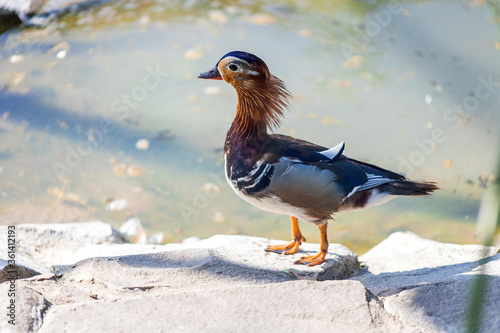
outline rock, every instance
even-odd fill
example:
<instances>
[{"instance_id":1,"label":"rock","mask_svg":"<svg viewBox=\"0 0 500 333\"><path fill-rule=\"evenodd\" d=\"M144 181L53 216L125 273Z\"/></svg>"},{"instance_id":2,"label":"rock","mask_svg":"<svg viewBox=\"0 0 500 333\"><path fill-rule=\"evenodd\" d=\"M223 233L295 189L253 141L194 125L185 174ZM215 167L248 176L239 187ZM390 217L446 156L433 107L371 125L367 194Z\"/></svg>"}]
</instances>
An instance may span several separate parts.
<instances>
[{"instance_id":1,"label":"rock","mask_svg":"<svg viewBox=\"0 0 500 333\"><path fill-rule=\"evenodd\" d=\"M44 332L134 331L197 332L309 331L372 332L465 332L473 288L479 276L485 279L484 298L480 301L483 311L479 332L500 332L500 318L497 313L500 302L500 255L497 248L468 245L445 244L421 238L411 233L396 232L360 258L366 267L359 271L357 257L342 245L331 244L326 264L313 267L293 265L293 261L305 254L317 252L319 244L302 244L300 253L288 256L264 252L267 245L285 242L239 235L235 236L219 235L192 243L157 245L122 244L117 232L103 223L38 226L32 225L17 226L16 236L22 243L16 248L18 257L37 258L39 262L55 262L52 273L15 281L17 314L16 330ZM11 282L0 283L0 294L7 295ZM0 321L0 332L12 330L6 321Z\"/></svg>"},{"instance_id":2,"label":"rock","mask_svg":"<svg viewBox=\"0 0 500 333\"><path fill-rule=\"evenodd\" d=\"M197 46L197 47L185 51L184 56L185 59L194 60L198 60L202 58L203 58L204 54L201 47Z\"/></svg>"},{"instance_id":3,"label":"rock","mask_svg":"<svg viewBox=\"0 0 500 333\"><path fill-rule=\"evenodd\" d=\"M217 95L221 92L221 88L217 86L207 86L209 87L205 87L203 91L205 95Z\"/></svg>"},{"instance_id":4,"label":"rock","mask_svg":"<svg viewBox=\"0 0 500 333\"><path fill-rule=\"evenodd\" d=\"M140 177L143 173L143 168L138 165L133 165L128 167L126 172L127 176L132 177Z\"/></svg>"},{"instance_id":5,"label":"rock","mask_svg":"<svg viewBox=\"0 0 500 333\"><path fill-rule=\"evenodd\" d=\"M40 25L44 25L53 17L59 12L76 8L80 6L94 2L95 3L100 1L90 0L0 0L0 15L2 11L7 12L16 13L24 24Z\"/></svg>"},{"instance_id":6,"label":"rock","mask_svg":"<svg viewBox=\"0 0 500 333\"><path fill-rule=\"evenodd\" d=\"M500 255L497 248L474 245L465 245L447 244L421 238L409 232L398 232L391 235L381 243L359 258L367 268L363 275L351 278L360 282L384 302L384 309L407 327L412 327L421 331L436 332L466 332L472 288L478 276L485 276L488 282L482 302L484 311L481 332L492 332L500 330L500 319L497 314L497 309L500 302Z\"/></svg>"},{"instance_id":7,"label":"rock","mask_svg":"<svg viewBox=\"0 0 500 333\"><path fill-rule=\"evenodd\" d=\"M393 315L406 325L420 328L423 331L433 332L438 330L442 332L466 332L467 322L469 314L469 308L474 279L470 276L452 282L438 283L404 290L396 296L386 298L384 304L385 310ZM495 276L489 276L485 293L485 298L480 302L484 312L480 319L481 326L479 332L499 332L500 326L500 318L498 314L498 306L500 302L500 268L498 264L495 265L496 272ZM498 254L494 260L500 260Z\"/></svg>"},{"instance_id":8,"label":"rock","mask_svg":"<svg viewBox=\"0 0 500 333\"><path fill-rule=\"evenodd\" d=\"M129 219L121 226L119 231L124 237L127 242L141 244L145 244L147 241L147 236L142 224L139 219L134 217L134 218Z\"/></svg>"},{"instance_id":9,"label":"rock","mask_svg":"<svg viewBox=\"0 0 500 333\"><path fill-rule=\"evenodd\" d=\"M211 213L213 219L215 223L222 224L224 224L226 222L226 218L223 214L222 212L217 211L213 210Z\"/></svg>"},{"instance_id":10,"label":"rock","mask_svg":"<svg viewBox=\"0 0 500 333\"><path fill-rule=\"evenodd\" d=\"M365 288L357 281L329 281L321 283L310 281L291 281L283 283L258 286L247 286L239 288L224 287L211 290L198 290L181 293L167 293L160 295L152 295L147 291L140 292L140 297L122 297L114 299L61 306L56 309L48 316L39 332L79 332L100 331L117 332L121 331L134 332L152 332L156 331L173 332L275 332L375 332L382 323L390 323L395 331L401 331L402 327L383 312L382 306L375 301L367 301ZM134 315L123 315L129 313Z\"/></svg>"},{"instance_id":11,"label":"rock","mask_svg":"<svg viewBox=\"0 0 500 333\"><path fill-rule=\"evenodd\" d=\"M13 289L12 288L9 283L2 283L0 286L0 292L2 296L2 304L5 305L4 311L4 315L0 323L0 331L5 333L16 332L29 332L38 331L42 324L46 311L50 308L51 304L45 299L41 293L25 285L18 285ZM13 308L14 319L6 315L11 311L6 309L7 307L7 303L12 299L14 299L14 310ZM15 297L8 297L9 290L16 290L15 291ZM10 324L8 320L14 320L15 325Z\"/></svg>"},{"instance_id":12,"label":"rock","mask_svg":"<svg viewBox=\"0 0 500 333\"><path fill-rule=\"evenodd\" d=\"M67 54L67 50L61 50L57 52L56 57L58 59L63 59L65 58Z\"/></svg>"},{"instance_id":13,"label":"rock","mask_svg":"<svg viewBox=\"0 0 500 333\"><path fill-rule=\"evenodd\" d=\"M119 289L148 288L152 286L168 286L172 289L179 288L237 284L282 282L296 279L321 280L346 278L356 272L359 266L355 255L346 248L337 244L330 244L331 251L324 265L311 267L293 265L293 261L299 258L303 253L287 256L264 252L265 247L270 244L267 239L244 236L217 235L194 243L180 244L169 244L161 246L150 246L151 253L143 253L147 247L138 248L121 246L93 247L93 254L99 253L100 259L89 255L87 259L71 265L54 267L55 274L67 280L80 281L94 280L100 284ZM320 246L316 244L307 244L304 250L310 252ZM108 252L111 248L124 250L118 255L116 251ZM85 249L81 249L80 258ZM126 252L138 250L140 252Z\"/></svg>"},{"instance_id":14,"label":"rock","mask_svg":"<svg viewBox=\"0 0 500 333\"><path fill-rule=\"evenodd\" d=\"M210 10L208 13L208 15L209 19L213 22L224 24L227 23L228 19L228 17L223 11L217 10Z\"/></svg>"},{"instance_id":15,"label":"rock","mask_svg":"<svg viewBox=\"0 0 500 333\"><path fill-rule=\"evenodd\" d=\"M148 139L141 139L137 141L135 145L136 149L141 150L148 150L150 145L150 143Z\"/></svg>"},{"instance_id":16,"label":"rock","mask_svg":"<svg viewBox=\"0 0 500 333\"><path fill-rule=\"evenodd\" d=\"M221 192L221 189L217 184L213 183L206 183L200 188L200 192L204 193L205 194L211 195L213 196Z\"/></svg>"},{"instance_id":17,"label":"rock","mask_svg":"<svg viewBox=\"0 0 500 333\"><path fill-rule=\"evenodd\" d=\"M106 211L120 211L124 209L128 206L128 202L124 199L115 199L107 203L105 207Z\"/></svg>"},{"instance_id":18,"label":"rock","mask_svg":"<svg viewBox=\"0 0 500 333\"><path fill-rule=\"evenodd\" d=\"M166 141L171 140L175 137L174 136L169 129L165 129L158 131L153 138L155 140L162 141Z\"/></svg>"},{"instance_id":19,"label":"rock","mask_svg":"<svg viewBox=\"0 0 500 333\"><path fill-rule=\"evenodd\" d=\"M25 60L25 56L23 55L12 55L10 58L10 63L14 64L23 62Z\"/></svg>"},{"instance_id":20,"label":"rock","mask_svg":"<svg viewBox=\"0 0 500 333\"><path fill-rule=\"evenodd\" d=\"M181 242L184 244L190 244L195 243L200 241L200 238L196 237L197 236L194 236L186 238Z\"/></svg>"},{"instance_id":21,"label":"rock","mask_svg":"<svg viewBox=\"0 0 500 333\"><path fill-rule=\"evenodd\" d=\"M4 249L0 249L0 283L13 279L22 279L31 277L37 275L41 274L48 273L48 269L38 264L25 255L16 253L15 258L15 265L9 265L9 261L8 254Z\"/></svg>"},{"instance_id":22,"label":"rock","mask_svg":"<svg viewBox=\"0 0 500 333\"><path fill-rule=\"evenodd\" d=\"M276 17L270 14L266 13L258 13L254 14L248 18L248 21L255 25L264 26L273 24L277 22L278 20Z\"/></svg>"},{"instance_id":23,"label":"rock","mask_svg":"<svg viewBox=\"0 0 500 333\"><path fill-rule=\"evenodd\" d=\"M157 245L162 244L164 239L164 235L163 232L160 232L152 234L149 238L148 236L147 242L148 244L152 244Z\"/></svg>"},{"instance_id":24,"label":"rock","mask_svg":"<svg viewBox=\"0 0 500 333\"><path fill-rule=\"evenodd\" d=\"M126 177L127 175L127 165L123 163L119 163L121 164L114 164L113 166L113 170L114 174L118 177Z\"/></svg>"},{"instance_id":25,"label":"rock","mask_svg":"<svg viewBox=\"0 0 500 333\"><path fill-rule=\"evenodd\" d=\"M32 260L47 269L54 264L64 264L70 262L73 254L76 250L87 245L96 244L108 244L123 243L123 239L121 235L108 224L100 222L87 222L85 223L38 224L26 224L16 226L16 257L23 256ZM0 226L0 244L6 244L7 226Z\"/></svg>"},{"instance_id":26,"label":"rock","mask_svg":"<svg viewBox=\"0 0 500 333\"><path fill-rule=\"evenodd\" d=\"M369 263L371 273L376 274L383 272L393 272L435 267L476 261L486 256L490 256L497 253L498 249L491 247L486 247L479 245L468 245L448 244L422 238L410 232L397 232L392 234L382 242L360 257L360 261Z\"/></svg>"}]
</instances>

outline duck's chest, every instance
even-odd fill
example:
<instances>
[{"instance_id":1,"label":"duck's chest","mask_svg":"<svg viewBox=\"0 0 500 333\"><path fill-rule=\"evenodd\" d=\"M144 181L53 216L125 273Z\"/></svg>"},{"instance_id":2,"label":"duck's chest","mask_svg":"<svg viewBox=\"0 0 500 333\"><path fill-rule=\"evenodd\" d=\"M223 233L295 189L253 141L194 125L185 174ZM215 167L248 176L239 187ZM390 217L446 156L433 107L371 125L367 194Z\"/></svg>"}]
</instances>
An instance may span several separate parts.
<instances>
[{"instance_id":1,"label":"duck's chest","mask_svg":"<svg viewBox=\"0 0 500 333\"><path fill-rule=\"evenodd\" d=\"M272 180L274 175L275 167L264 160L259 160L253 167L243 166L234 162L229 155L225 154L225 169L226 178L230 186L237 195L245 201L262 210L274 213L295 216L305 221L313 221L304 209L299 207L295 207L283 201L273 190Z\"/></svg>"},{"instance_id":2,"label":"duck's chest","mask_svg":"<svg viewBox=\"0 0 500 333\"><path fill-rule=\"evenodd\" d=\"M251 143L244 145L226 145L224 153L225 167L226 178L230 185L236 193L240 192L244 195L254 195L265 190L269 186L274 167L264 159L259 146Z\"/></svg>"}]
</instances>

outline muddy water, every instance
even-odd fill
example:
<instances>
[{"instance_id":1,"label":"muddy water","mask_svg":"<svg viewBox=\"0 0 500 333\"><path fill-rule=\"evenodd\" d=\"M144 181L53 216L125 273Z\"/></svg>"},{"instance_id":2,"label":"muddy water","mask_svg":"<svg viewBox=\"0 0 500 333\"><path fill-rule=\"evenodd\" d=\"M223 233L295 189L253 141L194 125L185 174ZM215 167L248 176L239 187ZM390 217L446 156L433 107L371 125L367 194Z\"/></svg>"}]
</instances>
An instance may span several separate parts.
<instances>
[{"instance_id":1,"label":"muddy water","mask_svg":"<svg viewBox=\"0 0 500 333\"><path fill-rule=\"evenodd\" d=\"M0 36L0 224L102 220L118 226L129 217L139 217L149 232L163 231L168 241L178 241L191 236L206 237L218 233L236 233L289 239L289 218L259 211L239 199L225 183L222 163L222 144L235 110L236 97L232 88L223 82L198 81L195 75L212 67L224 53L233 50L248 50L264 59L274 74L284 80L294 97L290 111L278 131L330 147L346 140L346 154L405 174L412 179L437 181L443 190L429 198L398 198L385 205L360 212L339 215L329 229L330 241L339 241L361 252L395 230L410 230L426 237L453 242L474 242L474 224L483 190L494 177L492 169L499 137L500 73L500 10L493 2L463 1L334 1L233 2L229 5L205 1L113 1L81 11L62 14L45 27L17 27ZM319 234L314 226L303 226L308 241L319 241Z\"/></svg>"}]
</instances>

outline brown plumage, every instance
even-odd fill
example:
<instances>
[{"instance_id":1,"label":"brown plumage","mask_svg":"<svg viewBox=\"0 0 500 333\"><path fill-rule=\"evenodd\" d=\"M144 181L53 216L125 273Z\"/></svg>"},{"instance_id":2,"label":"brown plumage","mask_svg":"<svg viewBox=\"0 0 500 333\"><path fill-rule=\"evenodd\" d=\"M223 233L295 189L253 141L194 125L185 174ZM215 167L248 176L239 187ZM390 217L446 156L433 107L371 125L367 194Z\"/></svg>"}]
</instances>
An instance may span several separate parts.
<instances>
[{"instance_id":1,"label":"brown plumage","mask_svg":"<svg viewBox=\"0 0 500 333\"><path fill-rule=\"evenodd\" d=\"M277 127L283 114L288 105L288 99L290 95L286 89L283 82L274 76L269 76L262 80L237 81L234 86L237 92L238 97L237 110L236 116L232 124L233 134L247 139L254 135L260 135L267 132L267 127Z\"/></svg>"}]
</instances>

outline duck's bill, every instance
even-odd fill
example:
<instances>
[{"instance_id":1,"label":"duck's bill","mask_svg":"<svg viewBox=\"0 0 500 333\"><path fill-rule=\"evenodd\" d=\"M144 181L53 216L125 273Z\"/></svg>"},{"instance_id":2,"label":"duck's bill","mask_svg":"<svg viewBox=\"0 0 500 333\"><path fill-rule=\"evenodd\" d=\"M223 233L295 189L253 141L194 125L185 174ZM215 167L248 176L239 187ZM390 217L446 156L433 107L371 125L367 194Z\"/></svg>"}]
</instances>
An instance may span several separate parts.
<instances>
[{"instance_id":1,"label":"duck's bill","mask_svg":"<svg viewBox=\"0 0 500 333\"><path fill-rule=\"evenodd\" d=\"M198 78L204 79L221 80L222 80L222 78L217 67L215 67L211 69L198 75Z\"/></svg>"}]
</instances>

